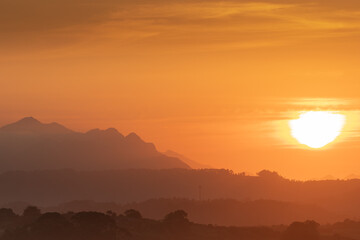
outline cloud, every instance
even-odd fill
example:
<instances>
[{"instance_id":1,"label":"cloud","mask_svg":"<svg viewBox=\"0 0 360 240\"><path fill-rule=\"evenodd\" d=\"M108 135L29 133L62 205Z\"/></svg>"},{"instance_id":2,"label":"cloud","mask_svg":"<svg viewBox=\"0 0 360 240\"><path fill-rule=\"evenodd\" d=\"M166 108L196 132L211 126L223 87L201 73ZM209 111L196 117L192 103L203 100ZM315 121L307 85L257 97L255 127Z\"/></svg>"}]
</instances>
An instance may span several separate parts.
<instances>
[{"instance_id":1,"label":"cloud","mask_svg":"<svg viewBox=\"0 0 360 240\"><path fill-rule=\"evenodd\" d=\"M23 46L31 47L64 45L85 39L88 44L108 41L110 44L137 43L166 46L173 45L193 46L218 49L249 48L288 44L292 42L316 38L342 37L354 34L360 26L359 19L360 2L352 0L337 1L333 0L319 0L315 1L299 0L264 0L257 2L248 0L230 1L176 0L172 1L158 0L105 0L99 1L89 0L0 0L0 33L3 37L0 41L2 48Z\"/></svg>"},{"instance_id":2,"label":"cloud","mask_svg":"<svg viewBox=\"0 0 360 240\"><path fill-rule=\"evenodd\" d=\"M91 24L106 21L110 13L118 5L113 1L104 0L99 3L95 1L85 0L60 0L62 1L56 0L49 1L43 0L0 0L0 31L11 33L16 32L45 31L48 30L76 25Z\"/></svg>"}]
</instances>

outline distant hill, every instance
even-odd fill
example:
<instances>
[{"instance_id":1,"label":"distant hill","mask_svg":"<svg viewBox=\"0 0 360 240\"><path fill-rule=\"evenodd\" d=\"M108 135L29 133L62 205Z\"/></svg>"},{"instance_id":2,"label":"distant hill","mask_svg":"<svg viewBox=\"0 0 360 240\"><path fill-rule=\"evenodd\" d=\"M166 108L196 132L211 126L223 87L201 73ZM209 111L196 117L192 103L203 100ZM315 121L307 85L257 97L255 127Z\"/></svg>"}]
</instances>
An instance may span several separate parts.
<instances>
[{"instance_id":1,"label":"distant hill","mask_svg":"<svg viewBox=\"0 0 360 240\"><path fill-rule=\"evenodd\" d=\"M122 213L128 209L135 209L141 212L144 217L154 219L162 219L167 213L181 209L187 212L191 221L203 224L211 224L229 226L244 226L273 225L288 224L294 221L303 221L311 219L321 223L333 222L344 219L317 206L292 203L268 200L241 201L230 199L218 199L201 201L185 199L164 199L153 199L146 201L135 203L123 204L109 203L103 203L91 201L75 201L62 204L54 207L44 208L44 211L56 211L65 213L71 211L75 212L82 211L96 211L105 212L110 209L115 212Z\"/></svg>"},{"instance_id":2,"label":"distant hill","mask_svg":"<svg viewBox=\"0 0 360 240\"><path fill-rule=\"evenodd\" d=\"M213 169L200 170L186 169L164 169L160 170L142 169L102 171L84 171L64 170L42 171L19 171L0 174L0 204L5 204L13 202L25 202L41 206L51 206L66 202L85 199L100 202L114 202L122 204L134 202L140 202L152 199L165 198L169 199L174 198L199 199L199 190L201 185L201 200L226 199L233 199L241 201L252 201L266 199L275 201L296 203L302 205L313 205L342 216L342 219L349 218L358 218L360 214L360 180L293 181L283 178L274 172L262 171L256 176L248 176L244 174L236 174L229 170Z\"/></svg>"},{"instance_id":3,"label":"distant hill","mask_svg":"<svg viewBox=\"0 0 360 240\"><path fill-rule=\"evenodd\" d=\"M45 124L31 117L28 117L16 122L0 128L0 171L19 170L70 169L87 170L100 170L119 169L142 168L156 169L177 168L190 168L187 164L175 157L169 157L157 151L154 144L144 142L139 136L134 133L124 136L115 129L111 128L104 130L96 129L83 133L73 131L57 123Z\"/></svg>"},{"instance_id":4,"label":"distant hill","mask_svg":"<svg viewBox=\"0 0 360 240\"><path fill-rule=\"evenodd\" d=\"M355 174L351 174L346 177L344 178L349 180L354 179L360 179L360 175Z\"/></svg>"},{"instance_id":5,"label":"distant hill","mask_svg":"<svg viewBox=\"0 0 360 240\"><path fill-rule=\"evenodd\" d=\"M170 157L174 157L179 159L181 160L190 166L191 168L196 169L208 169L213 168L210 165L202 164L186 157L186 156L180 154L171 150L167 150L164 154Z\"/></svg>"}]
</instances>

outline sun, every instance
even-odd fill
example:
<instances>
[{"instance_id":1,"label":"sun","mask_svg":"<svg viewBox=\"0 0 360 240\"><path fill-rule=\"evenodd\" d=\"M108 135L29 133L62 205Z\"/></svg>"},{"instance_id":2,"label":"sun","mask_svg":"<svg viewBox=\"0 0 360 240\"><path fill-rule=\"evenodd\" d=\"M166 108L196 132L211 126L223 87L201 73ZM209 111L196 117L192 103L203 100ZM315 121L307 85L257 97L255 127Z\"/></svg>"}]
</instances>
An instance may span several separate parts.
<instances>
[{"instance_id":1,"label":"sun","mask_svg":"<svg viewBox=\"0 0 360 240\"><path fill-rule=\"evenodd\" d=\"M292 120L289 121L291 132L292 137L294 137L299 143L315 149L321 148L332 142L340 135L343 128L345 124L346 118L344 115L336 113L325 111L310 111L301 114L298 119Z\"/></svg>"}]
</instances>

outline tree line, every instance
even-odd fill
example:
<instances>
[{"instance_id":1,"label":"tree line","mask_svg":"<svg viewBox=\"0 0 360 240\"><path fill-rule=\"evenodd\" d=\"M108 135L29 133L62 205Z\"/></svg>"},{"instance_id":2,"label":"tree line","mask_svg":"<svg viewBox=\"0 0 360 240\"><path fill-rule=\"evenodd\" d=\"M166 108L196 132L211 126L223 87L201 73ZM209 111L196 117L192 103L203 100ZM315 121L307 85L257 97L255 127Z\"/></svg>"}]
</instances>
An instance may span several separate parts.
<instances>
[{"instance_id":1,"label":"tree line","mask_svg":"<svg viewBox=\"0 0 360 240\"><path fill-rule=\"evenodd\" d=\"M270 227L227 227L212 225L197 224L189 221L187 213L182 210L176 210L165 215L163 219L159 220L155 220L143 218L142 214L138 211L133 209L129 209L120 214L111 211L103 212L88 211L60 213L56 212L51 212L41 213L40 209L34 206L29 206L19 215L14 213L13 209L5 208L0 209L0 240L79 240L107 240L130 239L187 239L191 240L214 239L226 239L230 240L234 239L263 240L314 240L325 239L319 235L319 224L313 221L299 222L295 222L288 226L282 229L278 229ZM329 239L347 239L338 237Z\"/></svg>"}]
</instances>

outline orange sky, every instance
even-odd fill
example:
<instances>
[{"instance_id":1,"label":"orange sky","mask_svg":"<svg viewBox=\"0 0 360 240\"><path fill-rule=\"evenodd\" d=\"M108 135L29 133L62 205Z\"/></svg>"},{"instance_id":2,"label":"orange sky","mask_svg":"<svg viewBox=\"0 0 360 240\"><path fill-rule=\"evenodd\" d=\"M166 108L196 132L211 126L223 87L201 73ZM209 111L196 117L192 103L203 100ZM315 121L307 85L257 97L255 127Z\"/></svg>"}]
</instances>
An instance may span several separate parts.
<instances>
[{"instance_id":1,"label":"orange sky","mask_svg":"<svg viewBox=\"0 0 360 240\"><path fill-rule=\"evenodd\" d=\"M254 173L265 168L278 171L284 176L296 178L321 178L329 174L338 177L345 177L350 174L360 174L359 148L357 143L357 113L359 105L360 73L358 66L360 59L360 2L356 0L296 0L228 1L176 0L172 1L156 0L105 0L97 2L89 0L1 0L0 8L0 124L5 124L26 116L33 116L44 122L56 121L81 132L96 127L115 127L124 133L135 131L146 140L155 143L161 151L172 149L202 163ZM286 129L288 119L295 117L300 110L338 110L350 115L351 129L338 142L321 151L307 150L278 138L279 129ZM310 99L334 99L323 104Z\"/></svg>"}]
</instances>

